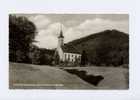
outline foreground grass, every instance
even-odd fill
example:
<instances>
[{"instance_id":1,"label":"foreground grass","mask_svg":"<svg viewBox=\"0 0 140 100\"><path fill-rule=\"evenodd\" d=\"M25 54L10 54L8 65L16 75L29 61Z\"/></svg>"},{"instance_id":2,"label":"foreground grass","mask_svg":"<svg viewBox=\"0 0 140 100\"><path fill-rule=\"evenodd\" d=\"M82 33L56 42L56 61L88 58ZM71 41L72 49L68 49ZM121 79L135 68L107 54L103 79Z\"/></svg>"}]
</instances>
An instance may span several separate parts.
<instances>
[{"instance_id":1,"label":"foreground grass","mask_svg":"<svg viewBox=\"0 0 140 100\"><path fill-rule=\"evenodd\" d=\"M9 78L10 76L9 82L10 88L15 89L19 88L24 89L90 89L97 88L93 86L84 81L78 77L74 75L72 75L58 68L55 68L47 66L32 65L28 64L24 64L10 63L10 69ZM35 84L34 85L34 86L31 85Z\"/></svg>"},{"instance_id":2,"label":"foreground grass","mask_svg":"<svg viewBox=\"0 0 140 100\"><path fill-rule=\"evenodd\" d=\"M128 69L124 68L120 68L108 67L110 68L104 67L62 67L45 66L26 64L10 63L9 70L9 85L11 89L128 89L128 77L129 79L128 73ZM87 81L86 77L82 78L80 75L67 72L66 70L72 70L76 68L77 72L86 72L86 76L90 76L90 77L89 79L93 79L91 76L100 76L98 75L103 76L103 79L99 82L97 86L95 86L92 84L89 83L94 81L95 80L91 80ZM36 86L32 86L33 83Z\"/></svg>"},{"instance_id":3,"label":"foreground grass","mask_svg":"<svg viewBox=\"0 0 140 100\"><path fill-rule=\"evenodd\" d=\"M103 76L104 79L99 82L97 87L99 88L97 89L128 89L129 87L129 70L128 68L116 67L106 67L104 66L100 67L95 66L91 67L64 67L61 69L66 70L72 70L76 69L78 71L85 71L87 75L99 76Z\"/></svg>"}]
</instances>

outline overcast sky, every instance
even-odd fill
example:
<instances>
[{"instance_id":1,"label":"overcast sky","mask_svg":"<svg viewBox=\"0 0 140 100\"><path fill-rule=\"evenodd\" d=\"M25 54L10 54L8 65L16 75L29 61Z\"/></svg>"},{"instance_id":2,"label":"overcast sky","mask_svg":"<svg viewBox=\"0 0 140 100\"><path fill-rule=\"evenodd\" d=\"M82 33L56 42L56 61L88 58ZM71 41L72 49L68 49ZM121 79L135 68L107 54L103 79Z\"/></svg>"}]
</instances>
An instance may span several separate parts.
<instances>
[{"instance_id":1,"label":"overcast sky","mask_svg":"<svg viewBox=\"0 0 140 100\"><path fill-rule=\"evenodd\" d=\"M37 28L38 34L35 39L35 40L39 41L35 44L38 46L44 48L50 48L48 49L54 48L57 46L58 40L57 38L60 32L61 26L62 26L63 33L65 38L64 37L64 42L66 43L75 39L82 37L98 32L108 29L116 29L126 33L129 33L129 16L126 14L27 14L23 16L25 16L35 24Z\"/></svg>"}]
</instances>

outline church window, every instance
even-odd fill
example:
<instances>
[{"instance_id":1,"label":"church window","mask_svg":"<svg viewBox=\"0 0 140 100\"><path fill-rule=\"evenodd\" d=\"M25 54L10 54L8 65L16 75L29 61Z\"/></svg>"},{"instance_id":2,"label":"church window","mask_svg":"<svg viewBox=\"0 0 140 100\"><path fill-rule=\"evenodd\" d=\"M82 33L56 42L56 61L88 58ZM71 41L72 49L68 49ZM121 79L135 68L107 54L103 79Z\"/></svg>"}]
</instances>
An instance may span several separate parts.
<instances>
[{"instance_id":1,"label":"church window","mask_svg":"<svg viewBox=\"0 0 140 100\"><path fill-rule=\"evenodd\" d=\"M68 55L68 61L70 59L70 55L68 53L67 57Z\"/></svg>"},{"instance_id":2,"label":"church window","mask_svg":"<svg viewBox=\"0 0 140 100\"><path fill-rule=\"evenodd\" d=\"M73 63L73 58L72 61Z\"/></svg>"},{"instance_id":3,"label":"church window","mask_svg":"<svg viewBox=\"0 0 140 100\"><path fill-rule=\"evenodd\" d=\"M65 53L65 60L67 56Z\"/></svg>"},{"instance_id":4,"label":"church window","mask_svg":"<svg viewBox=\"0 0 140 100\"><path fill-rule=\"evenodd\" d=\"M77 55L75 55L75 59L77 59Z\"/></svg>"}]
</instances>

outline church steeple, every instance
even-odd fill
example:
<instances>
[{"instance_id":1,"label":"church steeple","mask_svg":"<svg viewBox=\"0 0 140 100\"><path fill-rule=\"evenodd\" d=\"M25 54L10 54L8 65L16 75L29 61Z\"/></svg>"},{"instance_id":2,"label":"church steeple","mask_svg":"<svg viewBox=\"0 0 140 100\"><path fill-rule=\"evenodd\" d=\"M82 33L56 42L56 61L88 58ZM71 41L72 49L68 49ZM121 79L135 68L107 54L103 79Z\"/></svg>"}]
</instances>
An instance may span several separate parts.
<instances>
[{"instance_id":1,"label":"church steeple","mask_svg":"<svg viewBox=\"0 0 140 100\"><path fill-rule=\"evenodd\" d=\"M62 29L61 28L60 34L58 38L64 38Z\"/></svg>"},{"instance_id":2,"label":"church steeple","mask_svg":"<svg viewBox=\"0 0 140 100\"><path fill-rule=\"evenodd\" d=\"M64 45L63 40L64 42L64 38L62 28L62 24L61 26L60 35L58 37L58 46L60 47Z\"/></svg>"},{"instance_id":3,"label":"church steeple","mask_svg":"<svg viewBox=\"0 0 140 100\"><path fill-rule=\"evenodd\" d=\"M60 28L60 33L59 38L64 38L62 29L62 25L60 26L61 30Z\"/></svg>"}]
</instances>

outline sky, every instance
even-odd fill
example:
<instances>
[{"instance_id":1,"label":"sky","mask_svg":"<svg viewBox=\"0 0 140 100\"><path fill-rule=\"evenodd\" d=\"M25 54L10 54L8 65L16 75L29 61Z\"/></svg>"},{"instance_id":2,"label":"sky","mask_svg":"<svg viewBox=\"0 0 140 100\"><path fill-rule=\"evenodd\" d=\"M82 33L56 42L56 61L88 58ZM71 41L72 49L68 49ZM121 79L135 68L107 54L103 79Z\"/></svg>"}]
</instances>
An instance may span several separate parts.
<instances>
[{"instance_id":1,"label":"sky","mask_svg":"<svg viewBox=\"0 0 140 100\"><path fill-rule=\"evenodd\" d=\"M56 48L57 46L58 40L57 36L58 37L60 33L61 28L62 29L64 37L64 43L66 43L79 38L83 37L99 32L109 29L109 30L114 29L127 33L129 33L129 16L126 14L22 14L20 15L25 16L36 25L38 34L37 35L34 39L39 42L34 43L34 44L41 48L45 48L49 49Z\"/></svg>"}]
</instances>

